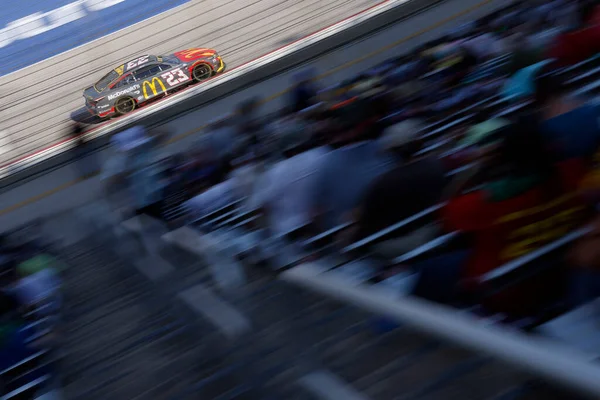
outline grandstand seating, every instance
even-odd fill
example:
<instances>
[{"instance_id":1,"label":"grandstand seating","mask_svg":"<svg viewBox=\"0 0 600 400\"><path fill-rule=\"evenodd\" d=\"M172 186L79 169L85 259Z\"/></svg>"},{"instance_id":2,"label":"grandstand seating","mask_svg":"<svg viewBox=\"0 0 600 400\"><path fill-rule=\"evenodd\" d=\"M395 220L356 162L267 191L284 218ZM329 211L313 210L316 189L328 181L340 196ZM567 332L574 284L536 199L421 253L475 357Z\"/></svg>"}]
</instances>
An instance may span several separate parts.
<instances>
[{"instance_id":1,"label":"grandstand seating","mask_svg":"<svg viewBox=\"0 0 600 400\"><path fill-rule=\"evenodd\" d=\"M3 389L2 399L22 399L33 398L33 396L49 389L53 382L56 382L56 373L57 353L56 349L50 348L43 348L30 356L5 369L0 372L0 382ZM31 343L37 342L51 334L52 330L49 326L49 317L36 319L35 315L43 312L39 307L34 309L29 313L30 317L33 321L22 329L30 333L27 341Z\"/></svg>"},{"instance_id":2,"label":"grandstand seating","mask_svg":"<svg viewBox=\"0 0 600 400\"><path fill-rule=\"evenodd\" d=\"M323 274L332 273L346 277L355 283L372 285L384 292L389 292L391 286L398 295L402 286L397 277L382 279L377 272L383 265L407 264L430 257L444 251L460 242L461 236L455 232L444 234L424 245L393 260L382 261L371 257L368 249L374 244L402 232L434 220L442 204L430 208L358 242L339 249L334 245L336 235L348 228L350 224L344 224L312 237L305 236L310 227L302 226L278 237L265 239L264 233L259 230L260 211L246 208L244 199L239 199L206 215L197 216L184 209L183 205L176 206L178 215L186 214L187 226L198 231L205 238L212 238L212 242L225 243L231 257L244 263L245 267L266 266L275 271L286 270L316 255L320 256L319 264ZM468 124L481 107L488 107L499 115L510 115L525 109L527 102L514 104L495 95L482 99L476 99L453 114L431 121L423 133L423 137L429 142L424 152L433 152L447 157L461 150L448 135L456 128ZM531 271L529 267L544 257L561 249L565 246L559 242L545 248L527 258L520 259L497 270L498 277L488 277L490 284L506 285L518 280ZM571 89L578 94L595 95L597 90L598 72L594 70L594 62L589 60L563 72L575 75L570 81ZM509 321L515 326L528 329L545 322L547 318L534 321ZM343 376L351 381L364 373L362 368L357 368ZM454 175L469 166L460 166L449 175ZM193 390L200 390L205 383L198 383ZM234 393L245 390L242 384ZM511 273L500 271L511 269ZM403 276L405 280L411 276Z\"/></svg>"},{"instance_id":3,"label":"grandstand seating","mask_svg":"<svg viewBox=\"0 0 600 400\"><path fill-rule=\"evenodd\" d=\"M455 146L453 138L446 136L455 128L469 123L475 115L475 111L485 107L500 116L508 116L522 111L530 103L526 101L515 104L494 94L484 99L477 99L454 113L432 122L423 130L422 137L430 143L423 149L422 154L434 152L445 158L465 148L460 146ZM367 256L369 247L378 242L418 227L435 219L441 203L406 220L397 223L367 238L341 249L340 259L346 262ZM212 226L208 221L211 217L219 230L212 232L218 237L223 234L224 228L231 227L229 234L236 232L234 236L249 237L248 229L252 229L252 223L258 219L257 210L235 210L235 206L240 202L226 206L209 216L204 216L202 226L206 228ZM565 69L560 72L570 77L567 82L569 89L578 95L592 96L596 94L600 71L598 56ZM300 250L297 245L294 250L300 253L291 258L289 264L282 265L277 263L271 265L277 270L289 268L312 254L323 254L323 250L331 249L334 237L351 225L346 223L301 241ZM391 262L393 263L409 263L430 256L456 242L458 233L451 233L442 236L423 246ZM496 71L507 61L505 56L489 61L485 67ZM520 274L530 262L518 260L511 264ZM458 168L449 175L453 175L470 166L466 165ZM331 268L342 268L344 263L340 265L331 265ZM508 273L498 275L507 280ZM481 76L489 76L487 72L480 72ZM393 113L385 119L395 119ZM543 255L537 257L535 252L533 256L536 260ZM258 241L252 244L259 248ZM501 281L503 279L497 278L493 282Z\"/></svg>"}]
</instances>

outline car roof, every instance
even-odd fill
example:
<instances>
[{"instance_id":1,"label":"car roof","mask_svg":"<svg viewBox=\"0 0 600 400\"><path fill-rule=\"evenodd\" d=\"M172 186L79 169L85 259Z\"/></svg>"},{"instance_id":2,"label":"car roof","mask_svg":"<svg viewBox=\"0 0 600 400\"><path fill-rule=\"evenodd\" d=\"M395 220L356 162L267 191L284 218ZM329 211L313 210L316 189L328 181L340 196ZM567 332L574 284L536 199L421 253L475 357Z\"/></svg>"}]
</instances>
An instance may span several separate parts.
<instances>
[{"instance_id":1,"label":"car roof","mask_svg":"<svg viewBox=\"0 0 600 400\"><path fill-rule=\"evenodd\" d=\"M152 63L161 62L162 61L162 57L158 57L153 55L141 55L143 56L139 56L120 65L114 69L119 75L123 75L124 73L128 73L134 71L147 65L148 64ZM142 57L146 57L148 58L148 62L138 66L131 68L128 69L127 67L130 62L138 60L138 59Z\"/></svg>"}]
</instances>

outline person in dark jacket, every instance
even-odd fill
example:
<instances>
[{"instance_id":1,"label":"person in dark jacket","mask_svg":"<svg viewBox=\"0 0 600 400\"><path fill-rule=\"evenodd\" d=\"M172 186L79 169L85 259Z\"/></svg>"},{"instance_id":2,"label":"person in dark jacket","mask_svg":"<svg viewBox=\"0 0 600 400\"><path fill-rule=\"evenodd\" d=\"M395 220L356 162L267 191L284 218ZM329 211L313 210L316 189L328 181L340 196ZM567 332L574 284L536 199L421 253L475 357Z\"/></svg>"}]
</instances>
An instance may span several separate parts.
<instances>
[{"instance_id":1,"label":"person in dark jacket","mask_svg":"<svg viewBox=\"0 0 600 400\"><path fill-rule=\"evenodd\" d=\"M73 160L75 164L75 167L78 171L79 178L83 180L91 177L96 173L99 168L95 153L91 151L89 142L86 142L84 138L85 132L84 128L80 123L76 123L71 127L70 134L70 139L72 139L74 143L74 155Z\"/></svg>"},{"instance_id":2,"label":"person in dark jacket","mask_svg":"<svg viewBox=\"0 0 600 400\"><path fill-rule=\"evenodd\" d=\"M312 81L312 73L309 71L304 71L296 76L296 82L290 93L291 93L291 111L297 112L307 108L315 104L315 99L317 94L317 90Z\"/></svg>"}]
</instances>

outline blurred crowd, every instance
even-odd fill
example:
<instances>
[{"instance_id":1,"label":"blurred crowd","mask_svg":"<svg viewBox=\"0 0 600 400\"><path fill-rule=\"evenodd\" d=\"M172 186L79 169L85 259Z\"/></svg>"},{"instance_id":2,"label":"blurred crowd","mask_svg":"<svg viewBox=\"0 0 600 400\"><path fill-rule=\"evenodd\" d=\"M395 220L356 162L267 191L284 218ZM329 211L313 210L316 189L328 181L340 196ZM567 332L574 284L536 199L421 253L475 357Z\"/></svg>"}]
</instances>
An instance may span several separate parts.
<instances>
[{"instance_id":1,"label":"blurred crowd","mask_svg":"<svg viewBox=\"0 0 600 400\"><path fill-rule=\"evenodd\" d=\"M186 152L165 156L161 147L167 133L135 127L113 136L113 154L102 171L108 198L123 215L144 214L165 220L174 228L238 199L245 208L261 210L261 228L276 236L303 225L306 238L346 223L337 239L341 247L359 240L437 204L442 204L438 219L407 234L374 245L374 253L388 259L404 254L446 232L460 231L468 238L467 245L417 265L401 266L383 273L390 275L409 267L419 269L429 277L414 289L417 294L443 303L476 297L484 289L477 278L594 220L600 193L599 147L600 143L599 109L595 103L573 96L566 90L564 68L597 55L600 49L600 9L597 1L584 0L512 1L504 9L460 27L438 39L332 87L321 88L312 70L296 75L285 109L267 116L261 109L261 99L249 99L227 116L215 120ZM596 267L600 262L596 228L570 251L569 302L576 305L600 295L600 279ZM475 119L451 128L444 138L446 144L428 152L432 142L424 133L432 120L451 115L478 100L498 94L510 104L529 103L518 114L497 116L484 106L475 109ZM487 299L486 308L521 315L566 279L533 280ZM192 213L183 219L166 211L183 204ZM484 67L498 57L509 58L498 70Z\"/></svg>"},{"instance_id":2,"label":"blurred crowd","mask_svg":"<svg viewBox=\"0 0 600 400\"><path fill-rule=\"evenodd\" d=\"M14 378L14 374L8 371L10 367L56 342L59 333L60 311L62 302L61 285L61 276L64 270L62 263L49 252L45 246L31 239L31 232L26 240L15 241L13 236L7 234L0 238L0 371L2 371L0 382L0 391L4 393L15 388L8 380ZM41 368L30 377L34 379L48 372ZM56 328L53 334L46 334L51 326Z\"/></svg>"},{"instance_id":3,"label":"blurred crowd","mask_svg":"<svg viewBox=\"0 0 600 400\"><path fill-rule=\"evenodd\" d=\"M267 116L259 98L248 99L225 117L215 119L183 153L165 153L169 132L137 126L116 134L111 139L111 154L101 169L107 202L122 219L135 215L150 215L176 228L238 200L241 208L261 211L256 228L273 238L302 227L300 237L309 238L337 227L336 244L340 249L439 204L435 220L374 244L370 250L377 258L392 260L448 232L460 232L463 244L426 260L381 270L382 278L416 269L422 276L411 292L434 301L452 304L482 302L485 309L522 317L562 292L569 306L575 306L600 296L600 218L596 215L600 194L600 110L596 102L572 95L565 84L567 68L600 54L600 8L594 0L531 0L507 2L507 7L481 19L455 28L452 32L332 87L320 87L314 70L297 73L283 109ZM56 339L31 332L31 318L57 324L60 313L62 264L35 242L17 243L0 242L0 370L6 369ZM568 270L539 275L490 296L479 278L498 267L542 247L582 226L592 227L567 253ZM484 99L498 96L507 106L527 104L516 113L494 113L486 102L473 110L475 117L446 129L442 137L430 135L431 126ZM97 166L84 164L81 173L87 177ZM79 126L72 134L81 137Z\"/></svg>"}]
</instances>

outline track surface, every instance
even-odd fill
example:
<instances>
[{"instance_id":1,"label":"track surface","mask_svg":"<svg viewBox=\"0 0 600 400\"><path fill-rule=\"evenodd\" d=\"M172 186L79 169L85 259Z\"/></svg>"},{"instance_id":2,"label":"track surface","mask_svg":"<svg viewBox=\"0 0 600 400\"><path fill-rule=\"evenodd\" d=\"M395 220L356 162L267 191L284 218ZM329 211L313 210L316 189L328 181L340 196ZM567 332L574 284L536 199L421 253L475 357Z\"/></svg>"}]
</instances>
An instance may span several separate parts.
<instances>
[{"instance_id":1,"label":"track surface","mask_svg":"<svg viewBox=\"0 0 600 400\"><path fill-rule=\"evenodd\" d=\"M4 164L52 144L64 138L73 120L84 120L87 116L83 106L82 90L115 66L140 54L163 54L190 47L203 46L216 48L224 57L230 69L380 2L380 0L249 0L239 1L194 0L189 3L91 43L35 65L0 78L1 97L0 102L0 164Z\"/></svg>"}]
</instances>

